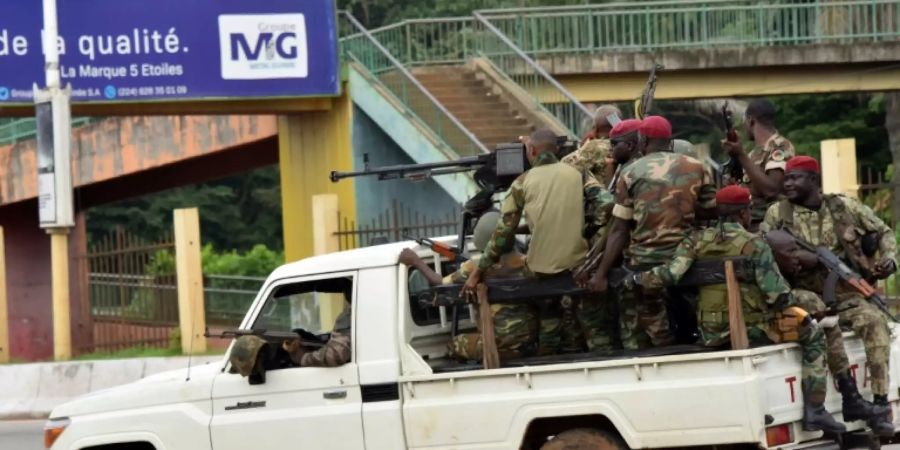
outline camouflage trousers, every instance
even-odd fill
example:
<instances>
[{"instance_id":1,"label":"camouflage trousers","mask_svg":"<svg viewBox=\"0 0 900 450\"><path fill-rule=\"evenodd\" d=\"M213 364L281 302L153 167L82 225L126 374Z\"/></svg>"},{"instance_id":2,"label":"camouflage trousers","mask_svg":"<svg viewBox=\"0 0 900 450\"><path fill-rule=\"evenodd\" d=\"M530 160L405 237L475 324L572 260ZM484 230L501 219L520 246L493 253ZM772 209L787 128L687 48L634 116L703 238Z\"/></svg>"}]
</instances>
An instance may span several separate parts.
<instances>
[{"instance_id":1,"label":"camouflage trousers","mask_svg":"<svg viewBox=\"0 0 900 450\"><path fill-rule=\"evenodd\" d=\"M538 334L538 312L536 307L530 304L492 304L490 308L492 313L495 331L495 337L499 355L501 359L512 359L529 355L534 352ZM448 345L448 357L464 360L480 360L483 356L483 350L481 333L464 333L456 336Z\"/></svg>"},{"instance_id":2,"label":"camouflage trousers","mask_svg":"<svg viewBox=\"0 0 900 450\"><path fill-rule=\"evenodd\" d=\"M850 364L844 347L842 328L852 330L863 342L866 354L868 373L867 378L870 382L873 395L886 395L889 385L890 330L885 315L860 295L855 293L842 293L837 295L837 310L845 310L839 313L839 327L833 327L825 331L828 348L828 369L834 374L849 370ZM815 313L824 312L826 306L818 294L809 291L793 290L795 297L803 308Z\"/></svg>"},{"instance_id":3,"label":"camouflage trousers","mask_svg":"<svg viewBox=\"0 0 900 450\"><path fill-rule=\"evenodd\" d=\"M616 303L619 319L619 338L624 349L629 350L643 349L653 346L662 346L672 344L674 340L674 336L670 327L667 309L667 293L665 289L649 289L637 287L632 289L621 289L615 292Z\"/></svg>"},{"instance_id":4,"label":"camouflage trousers","mask_svg":"<svg viewBox=\"0 0 900 450\"><path fill-rule=\"evenodd\" d=\"M799 336L797 340L801 350L801 383L804 394L818 394L825 395L827 389L826 348L826 338L822 328L812 323L799 329ZM770 345L775 344L767 333L768 324L747 322L746 326L749 340L752 346Z\"/></svg>"}]
</instances>

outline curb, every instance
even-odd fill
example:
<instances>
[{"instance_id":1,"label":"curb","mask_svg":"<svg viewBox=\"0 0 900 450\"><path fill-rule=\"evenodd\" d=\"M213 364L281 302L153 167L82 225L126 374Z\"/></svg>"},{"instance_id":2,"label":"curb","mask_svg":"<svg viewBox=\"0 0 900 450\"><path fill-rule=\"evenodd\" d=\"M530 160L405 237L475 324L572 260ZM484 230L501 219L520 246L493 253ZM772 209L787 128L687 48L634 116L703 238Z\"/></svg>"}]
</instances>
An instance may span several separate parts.
<instances>
[{"instance_id":1,"label":"curb","mask_svg":"<svg viewBox=\"0 0 900 450\"><path fill-rule=\"evenodd\" d=\"M138 358L115 360L98 360L0 365L0 383L6 393L0 401L0 420L40 419L48 417L53 408L77 397L91 392L133 382L150 375L171 370L186 368L188 360L187 356L170 357ZM192 357L190 362L195 366L221 361L222 355Z\"/></svg>"}]
</instances>

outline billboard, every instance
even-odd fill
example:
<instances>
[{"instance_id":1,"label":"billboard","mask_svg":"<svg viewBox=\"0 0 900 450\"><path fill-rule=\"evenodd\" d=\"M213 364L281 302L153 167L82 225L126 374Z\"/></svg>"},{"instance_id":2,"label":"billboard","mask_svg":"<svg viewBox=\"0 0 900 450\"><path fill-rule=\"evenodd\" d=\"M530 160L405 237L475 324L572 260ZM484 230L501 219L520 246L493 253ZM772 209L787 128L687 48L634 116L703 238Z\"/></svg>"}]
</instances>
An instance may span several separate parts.
<instances>
[{"instance_id":1,"label":"billboard","mask_svg":"<svg viewBox=\"0 0 900 450\"><path fill-rule=\"evenodd\" d=\"M72 84L72 102L105 102L326 96L339 94L339 68L334 0L57 0L61 78L63 85ZM32 84L44 85L44 56L42 50L42 10L40 1L2 0L4 14L0 16L0 104L33 104Z\"/></svg>"}]
</instances>

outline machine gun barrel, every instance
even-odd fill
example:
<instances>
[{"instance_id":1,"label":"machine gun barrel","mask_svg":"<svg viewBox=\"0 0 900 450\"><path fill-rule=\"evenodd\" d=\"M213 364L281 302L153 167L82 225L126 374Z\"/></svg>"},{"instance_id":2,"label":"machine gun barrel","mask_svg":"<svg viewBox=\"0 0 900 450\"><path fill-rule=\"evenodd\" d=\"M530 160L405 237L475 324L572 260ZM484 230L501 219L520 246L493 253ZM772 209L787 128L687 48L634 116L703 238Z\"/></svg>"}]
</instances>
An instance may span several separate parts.
<instances>
[{"instance_id":1,"label":"machine gun barrel","mask_svg":"<svg viewBox=\"0 0 900 450\"><path fill-rule=\"evenodd\" d=\"M367 167L361 171L350 171L346 172L332 171L329 177L333 183L345 178L374 175L380 180L388 180L393 179L429 177L433 175L441 175L468 171L486 164L487 160L481 156L469 156L457 160L429 163L385 166L376 168ZM365 156L367 166L369 159Z\"/></svg>"}]
</instances>

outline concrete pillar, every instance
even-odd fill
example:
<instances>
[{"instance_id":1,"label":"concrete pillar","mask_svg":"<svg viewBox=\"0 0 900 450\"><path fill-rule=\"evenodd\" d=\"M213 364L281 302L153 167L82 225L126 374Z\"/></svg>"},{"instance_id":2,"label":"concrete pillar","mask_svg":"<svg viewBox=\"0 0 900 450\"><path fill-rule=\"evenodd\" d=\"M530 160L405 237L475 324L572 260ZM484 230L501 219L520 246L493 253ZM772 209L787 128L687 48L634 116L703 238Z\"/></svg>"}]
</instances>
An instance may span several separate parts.
<instances>
[{"instance_id":1,"label":"concrete pillar","mask_svg":"<svg viewBox=\"0 0 900 450\"><path fill-rule=\"evenodd\" d=\"M205 316L199 216L197 208L188 208L174 210L175 249L179 312L179 321L181 334L182 350L183 354L202 353L206 351L205 326Z\"/></svg>"},{"instance_id":2,"label":"concrete pillar","mask_svg":"<svg viewBox=\"0 0 900 450\"><path fill-rule=\"evenodd\" d=\"M352 106L345 84L342 96L333 99L330 110L305 112L293 115L279 116L278 121L278 136L285 251L285 258L288 263L316 254L313 236L313 221L309 208L314 194L337 194L339 210L344 217L355 219L354 184L352 180L344 180L338 183L331 183L329 176L332 170L352 170L351 127Z\"/></svg>"},{"instance_id":3,"label":"concrete pillar","mask_svg":"<svg viewBox=\"0 0 900 450\"><path fill-rule=\"evenodd\" d=\"M69 263L68 238L69 230L65 228L58 228L49 230L51 245L52 306L54 355L54 360L61 361L71 359L72 353L70 301L69 290Z\"/></svg>"},{"instance_id":4,"label":"concrete pillar","mask_svg":"<svg viewBox=\"0 0 900 450\"><path fill-rule=\"evenodd\" d=\"M823 193L842 193L850 197L857 198L859 187L857 170L855 138L827 140L821 142L821 164Z\"/></svg>"},{"instance_id":5,"label":"concrete pillar","mask_svg":"<svg viewBox=\"0 0 900 450\"><path fill-rule=\"evenodd\" d=\"M339 238L335 233L338 229L339 198L337 194L320 194L312 196L312 212L313 228L314 254L319 255L339 251ZM320 323L325 331L331 327L337 317L344 310L344 298L342 294L325 294L320 297L319 313L320 317Z\"/></svg>"},{"instance_id":6,"label":"concrete pillar","mask_svg":"<svg viewBox=\"0 0 900 450\"><path fill-rule=\"evenodd\" d=\"M7 305L6 270L5 261L5 254L4 235L2 226L0 226L0 363L7 363L10 361L9 338L9 321Z\"/></svg>"}]
</instances>

